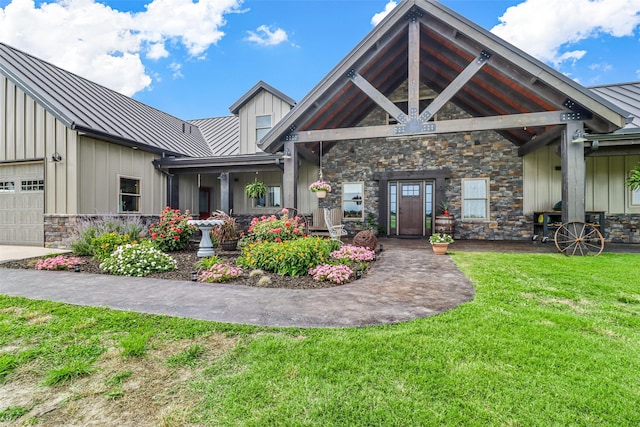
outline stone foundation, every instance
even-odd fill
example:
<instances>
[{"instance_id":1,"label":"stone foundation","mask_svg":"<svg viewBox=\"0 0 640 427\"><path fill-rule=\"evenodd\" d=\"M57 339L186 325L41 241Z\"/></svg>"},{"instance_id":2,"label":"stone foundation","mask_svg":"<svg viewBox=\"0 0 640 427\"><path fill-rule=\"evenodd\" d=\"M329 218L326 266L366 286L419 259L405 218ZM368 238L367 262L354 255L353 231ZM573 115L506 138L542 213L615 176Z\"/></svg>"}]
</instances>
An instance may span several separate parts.
<instances>
[{"instance_id":1,"label":"stone foundation","mask_svg":"<svg viewBox=\"0 0 640 427\"><path fill-rule=\"evenodd\" d=\"M605 216L605 241L616 243L640 243L640 215L617 215L614 214Z\"/></svg>"},{"instance_id":2,"label":"stone foundation","mask_svg":"<svg viewBox=\"0 0 640 427\"><path fill-rule=\"evenodd\" d=\"M123 221L130 220L140 220L146 229L153 223L159 222L159 215L125 215L113 214L91 215L71 215L45 214L44 219L45 247L52 248L68 249L73 241L77 238L82 227L86 224L92 221L105 221L111 219L118 219Z\"/></svg>"}]
</instances>

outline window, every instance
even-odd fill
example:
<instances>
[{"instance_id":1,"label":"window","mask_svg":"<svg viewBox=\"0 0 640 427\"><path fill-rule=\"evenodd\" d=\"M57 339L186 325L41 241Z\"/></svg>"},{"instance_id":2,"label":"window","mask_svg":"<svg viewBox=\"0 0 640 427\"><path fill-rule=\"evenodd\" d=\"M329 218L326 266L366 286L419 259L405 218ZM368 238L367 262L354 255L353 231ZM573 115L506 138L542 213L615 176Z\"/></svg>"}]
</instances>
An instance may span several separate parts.
<instances>
[{"instance_id":1,"label":"window","mask_svg":"<svg viewBox=\"0 0 640 427\"><path fill-rule=\"evenodd\" d=\"M462 186L463 198L463 210L462 208L463 219L488 219L488 179L463 179Z\"/></svg>"},{"instance_id":2,"label":"window","mask_svg":"<svg viewBox=\"0 0 640 427\"><path fill-rule=\"evenodd\" d=\"M401 186L402 192L402 197L420 197L420 184L405 184Z\"/></svg>"},{"instance_id":3,"label":"window","mask_svg":"<svg viewBox=\"0 0 640 427\"><path fill-rule=\"evenodd\" d=\"M259 198L254 199L254 207L258 208L277 207L281 207L282 202L281 193L281 186L268 186L266 194Z\"/></svg>"},{"instance_id":4,"label":"window","mask_svg":"<svg viewBox=\"0 0 640 427\"><path fill-rule=\"evenodd\" d=\"M389 189L389 201L390 211L389 226L391 230L395 231L397 225L397 183L391 183Z\"/></svg>"},{"instance_id":5,"label":"window","mask_svg":"<svg viewBox=\"0 0 640 427\"><path fill-rule=\"evenodd\" d=\"M432 226L433 209L433 205L434 195L433 197L434 182L426 182L425 185L425 228L428 232L431 230Z\"/></svg>"},{"instance_id":6,"label":"window","mask_svg":"<svg viewBox=\"0 0 640 427\"><path fill-rule=\"evenodd\" d=\"M343 211L343 217L346 219L363 219L363 187L364 189L363 183L345 183L343 186L343 197L342 201Z\"/></svg>"},{"instance_id":7,"label":"window","mask_svg":"<svg viewBox=\"0 0 640 427\"><path fill-rule=\"evenodd\" d=\"M0 192L14 192L15 190L15 183L12 181L0 181Z\"/></svg>"},{"instance_id":8,"label":"window","mask_svg":"<svg viewBox=\"0 0 640 427\"><path fill-rule=\"evenodd\" d=\"M140 207L141 183L140 179L123 177L119 177L119 212L140 212Z\"/></svg>"},{"instance_id":9,"label":"window","mask_svg":"<svg viewBox=\"0 0 640 427\"><path fill-rule=\"evenodd\" d=\"M268 132L272 126L272 119L270 115L264 115L260 116L256 116L256 141L259 142Z\"/></svg>"},{"instance_id":10,"label":"window","mask_svg":"<svg viewBox=\"0 0 640 427\"><path fill-rule=\"evenodd\" d=\"M635 189L637 190L630 190L631 196L631 206L635 207L640 206L640 189Z\"/></svg>"},{"instance_id":11,"label":"window","mask_svg":"<svg viewBox=\"0 0 640 427\"><path fill-rule=\"evenodd\" d=\"M44 191L44 180L23 180L21 183L21 191Z\"/></svg>"}]
</instances>

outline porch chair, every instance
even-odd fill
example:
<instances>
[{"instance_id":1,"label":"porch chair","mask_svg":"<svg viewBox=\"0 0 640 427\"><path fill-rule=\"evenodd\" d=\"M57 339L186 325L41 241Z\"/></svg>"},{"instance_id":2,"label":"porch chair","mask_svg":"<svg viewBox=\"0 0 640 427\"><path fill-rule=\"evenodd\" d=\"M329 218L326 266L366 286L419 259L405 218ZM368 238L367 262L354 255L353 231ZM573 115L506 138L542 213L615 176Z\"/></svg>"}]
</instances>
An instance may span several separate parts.
<instances>
[{"instance_id":1,"label":"porch chair","mask_svg":"<svg viewBox=\"0 0 640 427\"><path fill-rule=\"evenodd\" d=\"M348 234L344 227L341 223L341 213L339 208L337 208L330 210L328 208L324 208L324 217L325 221L331 240L335 240L341 242L341 237Z\"/></svg>"}]
</instances>

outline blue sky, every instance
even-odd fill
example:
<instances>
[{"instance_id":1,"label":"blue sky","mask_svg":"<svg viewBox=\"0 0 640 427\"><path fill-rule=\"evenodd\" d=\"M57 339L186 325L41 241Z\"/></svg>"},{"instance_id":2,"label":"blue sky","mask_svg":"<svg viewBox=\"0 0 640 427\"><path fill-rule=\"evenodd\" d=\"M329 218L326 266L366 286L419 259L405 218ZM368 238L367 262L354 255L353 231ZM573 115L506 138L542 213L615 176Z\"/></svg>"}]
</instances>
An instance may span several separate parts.
<instances>
[{"instance_id":1,"label":"blue sky","mask_svg":"<svg viewBox=\"0 0 640 427\"><path fill-rule=\"evenodd\" d=\"M372 18L394 4L388 0L140 0L68 0L62 1L0 0L0 41L20 49L183 119L191 119L228 115L230 106L257 82L263 80L298 101L318 83L374 26ZM640 80L640 0L442 0L444 5L511 42L586 86Z\"/></svg>"}]
</instances>

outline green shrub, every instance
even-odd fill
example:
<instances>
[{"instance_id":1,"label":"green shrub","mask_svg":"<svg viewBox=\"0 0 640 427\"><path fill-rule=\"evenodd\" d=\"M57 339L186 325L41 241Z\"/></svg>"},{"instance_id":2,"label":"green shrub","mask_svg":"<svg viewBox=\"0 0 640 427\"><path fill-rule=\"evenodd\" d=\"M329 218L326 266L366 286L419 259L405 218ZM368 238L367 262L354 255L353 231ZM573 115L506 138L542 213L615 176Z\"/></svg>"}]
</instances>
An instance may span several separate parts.
<instances>
[{"instance_id":1,"label":"green shrub","mask_svg":"<svg viewBox=\"0 0 640 427\"><path fill-rule=\"evenodd\" d=\"M94 238L91 243L93 248L94 256L101 261L103 261L109 257L117 248L123 245L131 243L137 243L137 240L132 239L129 234L118 234L115 232L111 232L102 234Z\"/></svg>"},{"instance_id":2,"label":"green shrub","mask_svg":"<svg viewBox=\"0 0 640 427\"><path fill-rule=\"evenodd\" d=\"M119 247L105 260L100 264L100 268L112 274L117 275L142 277L154 272L158 272L175 270L177 266L176 261L169 255L163 253L156 248L147 240L137 244L129 244Z\"/></svg>"},{"instance_id":3,"label":"green shrub","mask_svg":"<svg viewBox=\"0 0 640 427\"><path fill-rule=\"evenodd\" d=\"M256 242L245 246L237 260L237 264L246 268L259 269L278 273L282 275L299 276L308 274L308 270L329 261L331 252L339 248L339 242L317 237L307 237L299 239L280 242Z\"/></svg>"},{"instance_id":4,"label":"green shrub","mask_svg":"<svg viewBox=\"0 0 640 427\"><path fill-rule=\"evenodd\" d=\"M197 229L197 227L188 224L187 221L192 219L188 210L183 213L178 209L173 209L166 207L161 213L159 222L151 225L150 230L150 236L155 245L163 252L180 250L184 248Z\"/></svg>"},{"instance_id":5,"label":"green shrub","mask_svg":"<svg viewBox=\"0 0 640 427\"><path fill-rule=\"evenodd\" d=\"M140 217L136 216L129 216L125 218L118 218L104 217L99 219L83 221L78 224L78 237L69 245L74 254L91 256L95 255L93 243L94 239L104 234L113 233L124 235L135 236L136 239L144 237L145 233L145 228Z\"/></svg>"}]
</instances>

